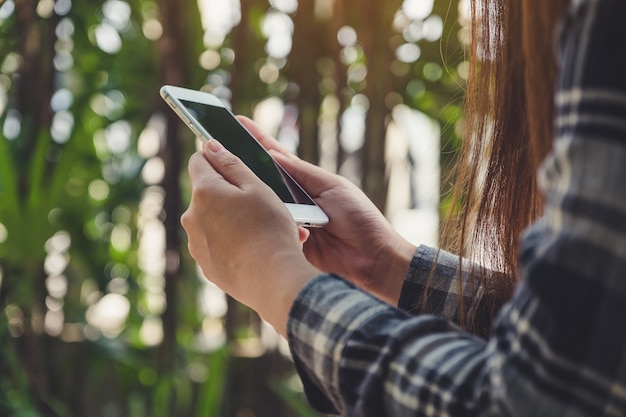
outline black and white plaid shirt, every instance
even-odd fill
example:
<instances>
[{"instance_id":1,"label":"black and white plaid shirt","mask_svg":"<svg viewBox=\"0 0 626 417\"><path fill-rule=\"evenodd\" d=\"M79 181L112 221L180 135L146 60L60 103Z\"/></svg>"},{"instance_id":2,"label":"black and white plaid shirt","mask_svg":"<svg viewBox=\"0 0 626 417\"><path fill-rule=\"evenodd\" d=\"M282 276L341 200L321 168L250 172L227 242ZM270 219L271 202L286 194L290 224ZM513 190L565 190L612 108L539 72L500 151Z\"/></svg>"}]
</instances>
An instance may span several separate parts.
<instances>
[{"instance_id":1,"label":"black and white plaid shirt","mask_svg":"<svg viewBox=\"0 0 626 417\"><path fill-rule=\"evenodd\" d=\"M560 35L559 54L561 69L556 99L558 115L553 150L539 172L540 184L546 197L545 215L524 234L521 253L522 279L512 300L498 313L490 339L483 340L459 331L452 322L456 306L455 260L444 254L434 285L442 302L441 317L408 314L404 309L388 306L333 275L321 275L305 286L294 303L288 323L288 339L309 400L320 412L356 416L626 416L626 0L574 0ZM423 286L434 260L435 250L419 248L406 281L405 291Z\"/></svg>"}]
</instances>

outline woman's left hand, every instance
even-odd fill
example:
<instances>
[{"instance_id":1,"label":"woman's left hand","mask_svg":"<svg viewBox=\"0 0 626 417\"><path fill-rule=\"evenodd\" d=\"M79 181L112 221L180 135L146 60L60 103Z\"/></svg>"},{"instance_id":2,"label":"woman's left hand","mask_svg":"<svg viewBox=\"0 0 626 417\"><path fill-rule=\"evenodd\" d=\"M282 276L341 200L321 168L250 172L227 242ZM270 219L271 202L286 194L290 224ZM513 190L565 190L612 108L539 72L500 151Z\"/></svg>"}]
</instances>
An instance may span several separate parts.
<instances>
[{"instance_id":1,"label":"woman's left hand","mask_svg":"<svg viewBox=\"0 0 626 417\"><path fill-rule=\"evenodd\" d=\"M203 147L203 152L192 155L188 167L192 185L191 203L180 220L188 236L188 246L190 253L202 269L204 275L231 296L252 308L284 335L289 309L299 289L310 279L320 272L307 261L302 252L302 243L306 238L306 231L297 227L291 215L275 193L254 174L242 161L227 150L218 141L212 140Z\"/></svg>"}]
</instances>

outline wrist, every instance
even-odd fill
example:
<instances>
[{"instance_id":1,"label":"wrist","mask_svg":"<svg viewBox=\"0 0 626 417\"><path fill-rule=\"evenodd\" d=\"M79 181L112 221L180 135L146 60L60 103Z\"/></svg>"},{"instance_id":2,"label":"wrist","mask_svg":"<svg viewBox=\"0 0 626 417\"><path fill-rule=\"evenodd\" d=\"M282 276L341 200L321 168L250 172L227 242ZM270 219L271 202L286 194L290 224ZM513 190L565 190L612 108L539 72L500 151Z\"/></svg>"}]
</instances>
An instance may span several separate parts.
<instances>
[{"instance_id":1,"label":"wrist","mask_svg":"<svg viewBox=\"0 0 626 417\"><path fill-rule=\"evenodd\" d=\"M399 299L402 287L417 247L404 239L396 233L390 242L379 254L372 270L372 281L378 282L377 289L374 294L389 304L396 306Z\"/></svg>"},{"instance_id":2,"label":"wrist","mask_svg":"<svg viewBox=\"0 0 626 417\"><path fill-rule=\"evenodd\" d=\"M286 325L289 312L298 294L305 284L321 272L310 264L303 256L286 255L279 260L274 259L271 270L266 269L267 273L262 273L258 281L259 285L250 305L264 320L272 325L281 335L286 336Z\"/></svg>"}]
</instances>

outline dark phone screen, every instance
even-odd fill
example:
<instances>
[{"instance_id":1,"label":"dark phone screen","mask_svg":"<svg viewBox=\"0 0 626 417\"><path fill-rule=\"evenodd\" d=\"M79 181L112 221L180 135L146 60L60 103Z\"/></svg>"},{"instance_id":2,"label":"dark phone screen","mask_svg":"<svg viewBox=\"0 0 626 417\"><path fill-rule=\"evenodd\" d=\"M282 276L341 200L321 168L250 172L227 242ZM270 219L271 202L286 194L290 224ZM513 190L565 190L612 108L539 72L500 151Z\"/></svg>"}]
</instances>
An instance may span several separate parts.
<instances>
[{"instance_id":1,"label":"dark phone screen","mask_svg":"<svg viewBox=\"0 0 626 417\"><path fill-rule=\"evenodd\" d=\"M276 164L270 156L250 134L232 115L229 111L224 108L185 100L179 100L198 121L211 136L219 141L224 147L237 156L263 181L273 189L283 202L315 205L308 196L280 166Z\"/></svg>"}]
</instances>

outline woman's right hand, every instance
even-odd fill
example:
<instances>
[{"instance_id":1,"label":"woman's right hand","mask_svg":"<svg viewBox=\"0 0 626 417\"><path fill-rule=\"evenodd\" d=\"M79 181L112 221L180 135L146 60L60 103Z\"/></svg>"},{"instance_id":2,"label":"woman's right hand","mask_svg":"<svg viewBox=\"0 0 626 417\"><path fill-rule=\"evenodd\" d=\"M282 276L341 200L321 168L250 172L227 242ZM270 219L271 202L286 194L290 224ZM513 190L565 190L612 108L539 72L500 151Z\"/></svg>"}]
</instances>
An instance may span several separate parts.
<instances>
[{"instance_id":1,"label":"woman's right hand","mask_svg":"<svg viewBox=\"0 0 626 417\"><path fill-rule=\"evenodd\" d=\"M330 220L324 228L311 228L309 237L303 245L304 254L313 265L323 271L336 273L391 304L397 304L403 281L416 248L397 233L377 208L358 187L345 178L328 172L321 168L300 159L288 151L250 119L239 116L240 121L294 178L327 214Z\"/></svg>"}]
</instances>

